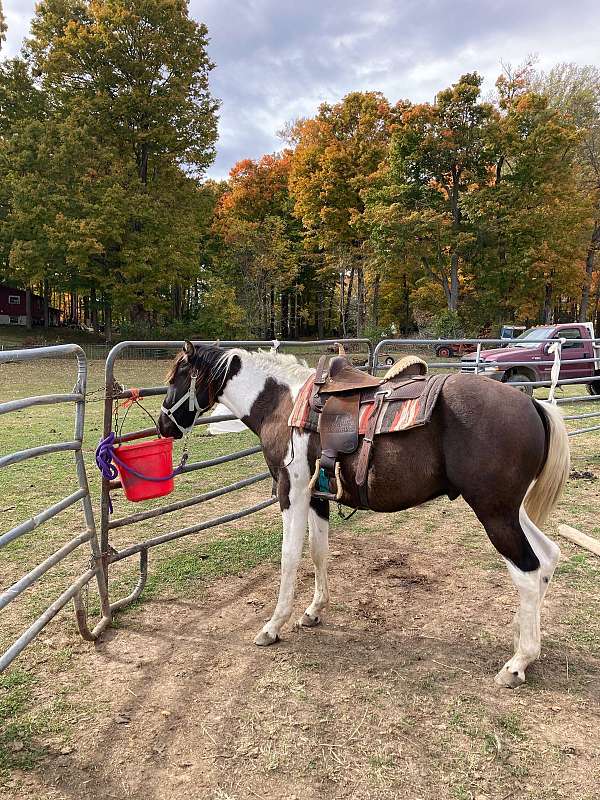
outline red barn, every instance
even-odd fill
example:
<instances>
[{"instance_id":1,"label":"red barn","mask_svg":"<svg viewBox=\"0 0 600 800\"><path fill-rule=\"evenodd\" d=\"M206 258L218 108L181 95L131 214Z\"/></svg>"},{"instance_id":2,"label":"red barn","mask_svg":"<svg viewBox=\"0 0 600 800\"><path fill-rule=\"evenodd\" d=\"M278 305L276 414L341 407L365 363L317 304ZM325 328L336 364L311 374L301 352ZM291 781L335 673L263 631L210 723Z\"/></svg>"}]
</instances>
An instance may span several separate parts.
<instances>
[{"instance_id":1,"label":"red barn","mask_svg":"<svg viewBox=\"0 0 600 800\"><path fill-rule=\"evenodd\" d=\"M26 291L0 284L0 324L9 325L26 325ZM44 298L32 293L31 298L32 321L34 325L44 325ZM60 323L60 310L49 307L49 323L52 327Z\"/></svg>"}]
</instances>

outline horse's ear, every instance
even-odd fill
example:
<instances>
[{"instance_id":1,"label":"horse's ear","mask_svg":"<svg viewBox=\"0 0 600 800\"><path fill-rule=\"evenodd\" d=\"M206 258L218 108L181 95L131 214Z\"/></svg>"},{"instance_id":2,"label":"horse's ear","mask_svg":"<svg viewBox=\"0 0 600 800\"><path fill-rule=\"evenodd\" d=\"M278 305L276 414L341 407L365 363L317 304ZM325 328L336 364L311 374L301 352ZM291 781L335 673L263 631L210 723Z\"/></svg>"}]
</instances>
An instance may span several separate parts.
<instances>
[{"instance_id":1,"label":"horse's ear","mask_svg":"<svg viewBox=\"0 0 600 800\"><path fill-rule=\"evenodd\" d=\"M186 340L183 347L183 351L186 356L191 357L195 352L195 348L193 344L190 340Z\"/></svg>"}]
</instances>

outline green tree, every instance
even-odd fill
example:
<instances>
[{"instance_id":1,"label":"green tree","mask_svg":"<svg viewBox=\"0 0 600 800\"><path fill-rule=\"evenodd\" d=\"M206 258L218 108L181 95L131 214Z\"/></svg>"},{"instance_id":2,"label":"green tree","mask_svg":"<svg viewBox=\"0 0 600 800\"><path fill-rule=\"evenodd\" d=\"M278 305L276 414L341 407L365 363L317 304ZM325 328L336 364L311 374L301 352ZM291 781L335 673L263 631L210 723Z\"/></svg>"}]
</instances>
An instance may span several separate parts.
<instances>
[{"instance_id":1,"label":"green tree","mask_svg":"<svg viewBox=\"0 0 600 800\"><path fill-rule=\"evenodd\" d=\"M465 199L465 212L476 230L478 247L473 260L473 301L490 309L495 307L507 314L530 318L541 316L544 322L551 321L555 303L565 292L573 297L581 280L584 233L589 221L590 207L578 184L575 159L579 138L578 129L567 116L549 107L546 98L531 92L518 73L508 79L502 76L498 83L501 115L497 140L499 154L488 184Z\"/></svg>"},{"instance_id":2,"label":"green tree","mask_svg":"<svg viewBox=\"0 0 600 800\"><path fill-rule=\"evenodd\" d=\"M200 232L195 224L201 204L197 180L214 158L217 104L209 92L208 75L213 66L206 55L207 33L205 26L190 20L184 0L46 0L38 6L27 50L53 108L59 142L70 143L68 150L82 150L78 160L72 163L73 205L59 214L50 228L54 245L62 251L73 272L102 290L107 304L128 312L133 320L154 320L158 314L180 314L182 290L198 274Z\"/></svg>"},{"instance_id":3,"label":"green tree","mask_svg":"<svg viewBox=\"0 0 600 800\"><path fill-rule=\"evenodd\" d=\"M579 310L579 321L588 319L592 281L596 266L597 255L600 250L600 69L595 66L582 66L574 64L559 64L547 73L541 73L533 77L532 83L535 89L548 97L550 105L569 115L578 127L581 133L577 154L577 159L581 189L589 195L594 209L590 238L585 261L585 277L581 290L581 298Z\"/></svg>"},{"instance_id":4,"label":"green tree","mask_svg":"<svg viewBox=\"0 0 600 800\"><path fill-rule=\"evenodd\" d=\"M495 141L493 133L497 115L491 105L480 101L481 78L476 74L462 75L457 83L439 93L434 104L404 105L398 127L392 139L389 160L389 186L374 200L391 208L389 221L375 208L371 218L376 224L376 234L389 245L390 236L396 239L394 250L410 251L412 257L418 259L427 277L443 289L448 309L456 312L459 303L461 268L468 260L473 243L473 232L464 219L462 203L467 193L488 180L490 164L495 160Z\"/></svg>"},{"instance_id":5,"label":"green tree","mask_svg":"<svg viewBox=\"0 0 600 800\"><path fill-rule=\"evenodd\" d=\"M48 92L64 104L79 124L90 126L97 135L121 147L126 146L133 151L140 180L145 184L160 156L165 156L202 173L214 160L218 103L211 96L208 83L209 72L214 67L207 55L207 27L189 19L186 0L45 0L38 6L28 46Z\"/></svg>"}]
</instances>

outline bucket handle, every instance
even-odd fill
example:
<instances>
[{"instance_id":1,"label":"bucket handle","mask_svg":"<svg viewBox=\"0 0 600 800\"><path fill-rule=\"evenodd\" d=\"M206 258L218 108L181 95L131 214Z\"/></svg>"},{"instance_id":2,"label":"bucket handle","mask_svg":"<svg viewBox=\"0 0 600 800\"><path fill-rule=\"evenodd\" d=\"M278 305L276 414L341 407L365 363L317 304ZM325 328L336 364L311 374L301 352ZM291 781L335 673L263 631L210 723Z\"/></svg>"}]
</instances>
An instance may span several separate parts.
<instances>
[{"instance_id":1,"label":"bucket handle","mask_svg":"<svg viewBox=\"0 0 600 800\"><path fill-rule=\"evenodd\" d=\"M148 476L138 472L118 458L115 452L114 443L116 436L112 431L108 436L101 440L96 450L96 463L103 477L108 480L114 480L119 476L115 464L134 476L145 481L156 482L164 482L172 479L181 473L185 464L186 458L183 458L178 467L167 476L161 477Z\"/></svg>"}]
</instances>

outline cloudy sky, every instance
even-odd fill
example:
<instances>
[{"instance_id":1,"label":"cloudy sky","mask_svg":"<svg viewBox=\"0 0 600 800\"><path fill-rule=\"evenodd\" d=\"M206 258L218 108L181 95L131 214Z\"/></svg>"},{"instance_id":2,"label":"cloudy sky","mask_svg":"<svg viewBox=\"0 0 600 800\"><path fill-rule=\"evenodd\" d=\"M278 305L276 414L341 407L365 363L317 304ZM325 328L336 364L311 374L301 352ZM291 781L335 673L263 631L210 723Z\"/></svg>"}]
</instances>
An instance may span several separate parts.
<instances>
[{"instance_id":1,"label":"cloudy sky","mask_svg":"<svg viewBox=\"0 0 600 800\"><path fill-rule=\"evenodd\" d=\"M209 173L216 178L224 177L238 158L257 157L282 146L276 135L286 121L313 114L321 101L336 101L349 91L379 89L393 102L401 98L428 100L464 72L479 70L490 89L504 62L521 63L529 54L537 54L539 67L548 68L559 61L600 64L600 10L596 0L376 0L190 0L190 14L207 25L211 37L210 54L216 65L211 82L214 95L222 100L217 161ZM2 0L9 28L3 55L17 54L34 10L34 0Z\"/></svg>"}]
</instances>

